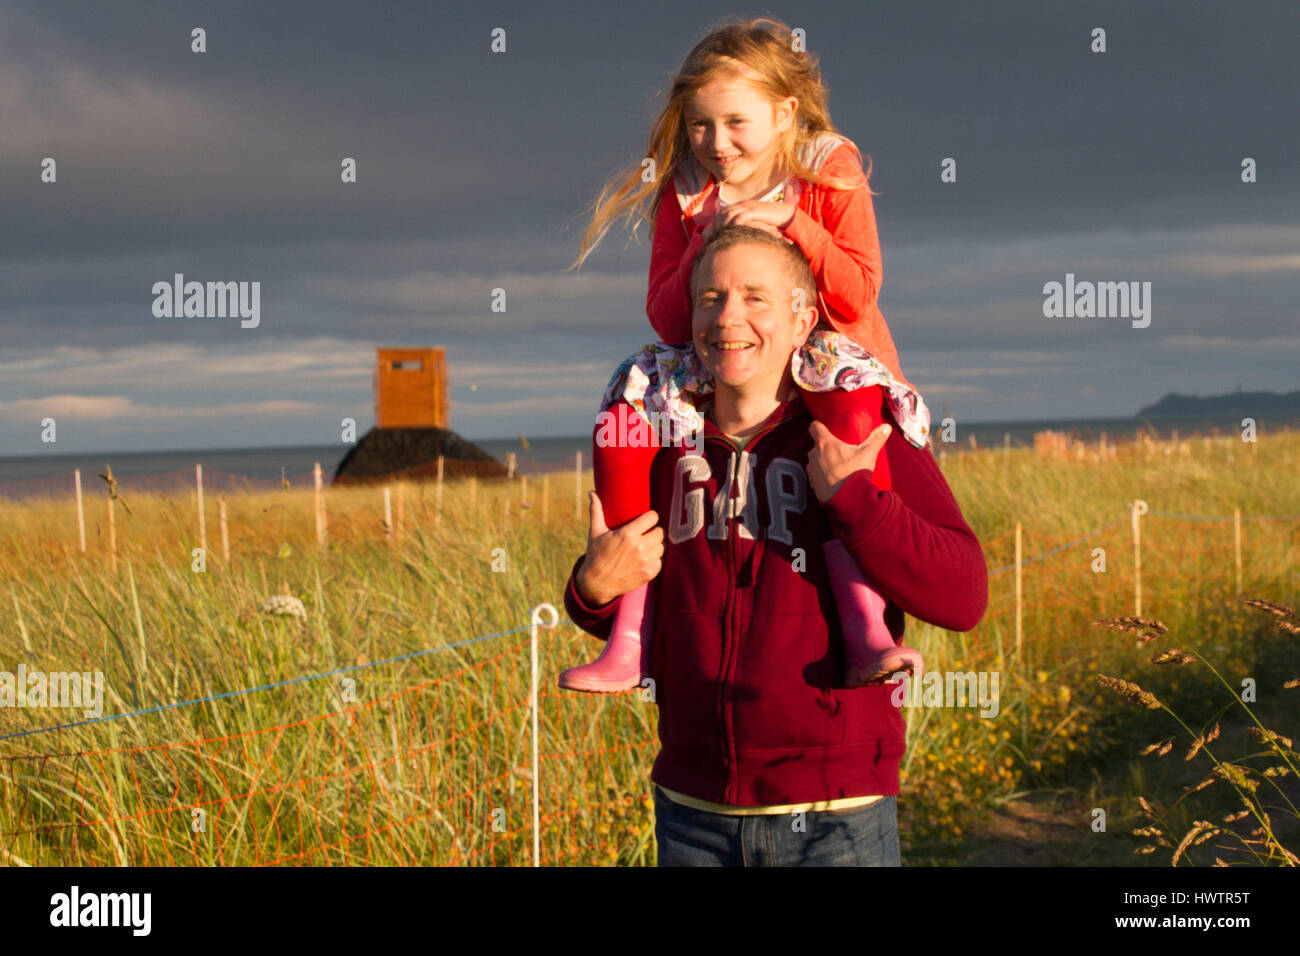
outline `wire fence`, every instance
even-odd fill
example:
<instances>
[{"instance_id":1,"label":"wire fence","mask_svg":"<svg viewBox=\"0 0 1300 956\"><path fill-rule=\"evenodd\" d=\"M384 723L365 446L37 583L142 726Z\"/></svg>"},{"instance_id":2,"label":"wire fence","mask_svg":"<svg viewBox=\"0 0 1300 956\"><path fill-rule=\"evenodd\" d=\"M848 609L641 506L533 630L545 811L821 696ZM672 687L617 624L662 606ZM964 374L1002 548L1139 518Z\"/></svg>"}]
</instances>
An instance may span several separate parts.
<instances>
[{"instance_id":1,"label":"wire fence","mask_svg":"<svg viewBox=\"0 0 1300 956\"><path fill-rule=\"evenodd\" d=\"M0 734L0 861L22 864L29 859L73 865L529 865L625 860L647 841L648 797L618 781L644 781L657 745L655 709L641 694L587 695L548 690L559 670L579 660L591 645L570 629L540 631L558 624L553 607L538 605L526 625L389 658L76 722ZM1079 536L1026 555L1025 539L1055 541L1017 527L984 542L990 573L990 606L974 637L996 632L1029 653L1050 630L1068 630L1133 599L1140 615L1144 581L1149 607L1159 609L1160 593L1190 582L1239 590L1251 542L1243 530L1253 522L1300 521L1300 515L1195 515L1150 511L1139 500L1121 515ZM289 695L317 681L329 684L328 705L308 717L239 731L139 746L117 745L117 727L127 725L148 740L150 719L164 712L191 709L214 715L256 695ZM337 691L348 676L474 645L488 656L376 698L350 701ZM77 744L91 725L100 725L109 745L91 750Z\"/></svg>"}]
</instances>

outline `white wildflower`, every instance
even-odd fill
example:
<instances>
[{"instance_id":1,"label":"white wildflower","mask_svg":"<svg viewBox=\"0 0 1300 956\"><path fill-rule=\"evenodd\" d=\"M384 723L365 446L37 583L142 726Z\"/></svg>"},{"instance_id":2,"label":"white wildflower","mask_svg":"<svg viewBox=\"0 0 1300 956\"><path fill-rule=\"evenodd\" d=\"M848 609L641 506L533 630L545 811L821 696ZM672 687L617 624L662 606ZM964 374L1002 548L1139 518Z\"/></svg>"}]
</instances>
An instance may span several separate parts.
<instances>
[{"instance_id":1,"label":"white wildflower","mask_svg":"<svg viewBox=\"0 0 1300 956\"><path fill-rule=\"evenodd\" d=\"M307 612L301 600L290 595L278 594L270 597L264 602L261 609L263 613L278 615L288 615L296 617L303 621L307 620Z\"/></svg>"}]
</instances>

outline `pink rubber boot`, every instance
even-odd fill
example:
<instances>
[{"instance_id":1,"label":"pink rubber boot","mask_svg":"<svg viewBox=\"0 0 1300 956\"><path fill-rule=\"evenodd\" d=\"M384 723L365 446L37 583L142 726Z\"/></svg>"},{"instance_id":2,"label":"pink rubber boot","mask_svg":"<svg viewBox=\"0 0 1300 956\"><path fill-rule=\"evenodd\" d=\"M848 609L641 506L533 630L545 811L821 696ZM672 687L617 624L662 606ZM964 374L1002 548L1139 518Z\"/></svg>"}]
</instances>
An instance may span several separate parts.
<instances>
[{"instance_id":1,"label":"pink rubber boot","mask_svg":"<svg viewBox=\"0 0 1300 956\"><path fill-rule=\"evenodd\" d=\"M618 422L615 432L626 437L631 435L640 414L624 400L619 400L599 416L593 432L593 480L608 528L615 529L650 510L650 469L660 444L654 430L646 427L643 442L609 441L605 431L608 422ZM561 688L592 693L614 693L636 688L648 672L650 648L653 635L653 610L650 593L652 581L621 597L605 647L597 659L587 664L562 671L557 682Z\"/></svg>"},{"instance_id":2,"label":"pink rubber boot","mask_svg":"<svg viewBox=\"0 0 1300 956\"><path fill-rule=\"evenodd\" d=\"M653 607L650 597L651 581L620 598L609 637L600 656L589 664L567 669L561 673L558 682L561 688L592 693L614 693L637 688L649 668L649 655L653 633Z\"/></svg>"},{"instance_id":3,"label":"pink rubber boot","mask_svg":"<svg viewBox=\"0 0 1300 956\"><path fill-rule=\"evenodd\" d=\"M844 634L846 686L850 688L886 682L891 675L901 672L911 673L922 666L922 655L912 648L896 645L884 621L885 599L866 577L852 556L837 538L822 545Z\"/></svg>"},{"instance_id":4,"label":"pink rubber boot","mask_svg":"<svg viewBox=\"0 0 1300 956\"><path fill-rule=\"evenodd\" d=\"M838 539L831 539L823 548L844 635L846 687L855 687L885 682L891 674L921 668L922 656L914 649L895 645L883 618L886 601ZM843 442L860 443L885 420L884 395L879 385L851 391L804 392L803 397L814 417ZM882 447L873 470L872 482L878 489L890 490L892 483L887 452Z\"/></svg>"}]
</instances>

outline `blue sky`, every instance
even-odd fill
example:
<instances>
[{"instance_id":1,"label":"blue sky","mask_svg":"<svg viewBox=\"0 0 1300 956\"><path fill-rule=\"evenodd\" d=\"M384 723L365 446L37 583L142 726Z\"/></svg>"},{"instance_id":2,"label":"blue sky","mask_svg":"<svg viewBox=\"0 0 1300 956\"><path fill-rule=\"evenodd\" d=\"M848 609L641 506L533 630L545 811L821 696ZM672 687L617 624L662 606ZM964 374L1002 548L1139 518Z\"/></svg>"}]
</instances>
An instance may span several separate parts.
<instances>
[{"instance_id":1,"label":"blue sky","mask_svg":"<svg viewBox=\"0 0 1300 956\"><path fill-rule=\"evenodd\" d=\"M726 15L771 13L802 29L821 61L835 124L870 156L885 273L880 302L907 372L937 414L945 406L958 421L1124 416L1168 393L1300 388L1300 190L1296 3L803 3L748 8L708 3L41 3L0 3L0 455L337 443L341 417L373 424L372 369L376 345L445 345L452 373L451 427L470 438L587 433L612 366L653 336L643 311L649 246L612 235L579 274L565 273L599 183L643 154L650 122L680 60L709 25ZM261 325L243 330L236 319L155 319L151 286L180 272L188 279L261 282ZM1073 273L1078 280L1151 282L1151 327L1114 319L1045 319L1042 286ZM358 184L339 183L341 157L358 159ZM41 419L57 419L58 449L40 442ZM190 29L206 28L208 53L190 53ZM39 181L45 156L58 160L58 183ZM491 288L507 289L508 312L490 311ZM1089 52L1093 28L1106 29L1108 53ZM939 181L944 157L958 160L958 182ZM507 53L490 52L492 28L507 30ZM1258 182L1241 183L1242 158L1258 163Z\"/></svg>"}]
</instances>

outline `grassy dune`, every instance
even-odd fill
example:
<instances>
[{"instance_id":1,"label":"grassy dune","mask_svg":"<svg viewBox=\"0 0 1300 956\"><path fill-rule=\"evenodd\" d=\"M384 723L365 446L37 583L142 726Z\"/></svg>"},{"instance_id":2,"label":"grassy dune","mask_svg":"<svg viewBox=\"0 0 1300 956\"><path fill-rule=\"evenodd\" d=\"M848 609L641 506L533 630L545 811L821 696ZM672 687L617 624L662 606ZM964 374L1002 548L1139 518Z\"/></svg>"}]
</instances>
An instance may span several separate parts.
<instances>
[{"instance_id":1,"label":"grassy dune","mask_svg":"<svg viewBox=\"0 0 1300 956\"><path fill-rule=\"evenodd\" d=\"M0 671L103 671L107 714L151 713L0 740L0 864L526 864L532 856L528 609L545 601L561 610L560 626L541 632L541 855L547 864L649 864L655 857L647 772L655 751L654 708L634 694L600 698L557 691L558 670L591 657L599 646L563 618L560 589L585 542L585 516L575 518L573 478L552 475L545 517L536 478L522 509L520 485L448 485L437 518L432 487L405 487L399 539L386 540L380 489L328 491L328 547L317 548L310 489L228 497L231 562L222 562L215 496L207 496L207 571L191 569L198 538L195 497L123 493L132 512L117 511L117 569L110 567L103 493L87 496L87 554L80 554L71 500L0 501L0 604L10 611L0 632ZM1168 865L1187 830L1237 812L1253 781L1261 810L1180 851L1180 863L1286 861L1271 845L1298 846L1287 826L1295 776L1263 774L1296 758L1264 740L1230 692L1252 677L1262 726L1294 737L1300 689L1282 689L1300 670L1286 619L1239 603L1232 512L1241 509L1242 593L1294 606L1300 581L1300 520L1255 520L1300 513L1300 435L1265 436L1255 445L1218 439L1046 454L1027 449L945 454L943 468L994 569L988 617L974 632L954 635L909 619L909 641L925 654L927 671L998 671L999 716L982 720L976 708L911 708L900 813L906 863L1033 862L996 857L1008 808L1051 796L1063 861ZM1090 622L1134 613L1134 555L1128 505L1139 497L1151 508L1141 520L1143 613L1169 629L1151 644ZM79 710L3 708L0 735L84 719ZM1151 711L1098 684L1097 673L1134 680L1167 706ZM1017 654L1014 567L1015 523L1023 527L1022 644ZM301 598L307 618L262 613L264 599L281 592ZM1153 653L1173 647L1202 654L1228 685L1204 663L1152 665ZM1247 784L1225 771L1190 797L1179 796L1231 758ZM1184 761L1188 745L1218 722L1222 732ZM251 693L231 693L318 673L328 675ZM1140 756L1142 747L1169 739L1172 752ZM1160 832L1132 833L1151 824L1138 799L1153 809ZM1248 845L1252 829L1266 830L1265 847ZM168 704L230 694L177 708Z\"/></svg>"}]
</instances>

